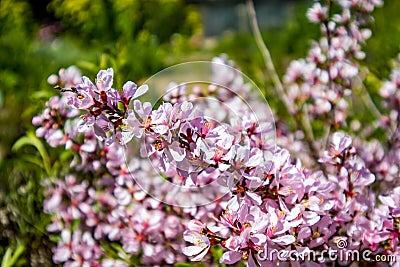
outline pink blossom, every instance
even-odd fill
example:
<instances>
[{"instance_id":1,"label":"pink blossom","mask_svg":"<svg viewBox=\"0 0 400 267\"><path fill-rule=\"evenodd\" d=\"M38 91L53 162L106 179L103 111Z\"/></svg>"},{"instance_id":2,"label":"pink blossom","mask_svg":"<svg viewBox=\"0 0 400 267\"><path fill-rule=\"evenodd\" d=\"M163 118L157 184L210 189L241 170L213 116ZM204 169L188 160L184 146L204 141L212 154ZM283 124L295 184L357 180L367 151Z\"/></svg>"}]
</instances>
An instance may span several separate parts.
<instances>
[{"instance_id":1,"label":"pink blossom","mask_svg":"<svg viewBox=\"0 0 400 267\"><path fill-rule=\"evenodd\" d=\"M327 19L328 11L327 7L321 7L323 6L319 3L315 3L312 8L309 8L307 12L307 16L310 21L314 23L319 23Z\"/></svg>"},{"instance_id":2,"label":"pink blossom","mask_svg":"<svg viewBox=\"0 0 400 267\"><path fill-rule=\"evenodd\" d=\"M192 261L200 261L207 253L210 247L210 243L209 239L205 236L199 233L191 231L185 231L183 236L184 240L188 242L193 244L193 245L183 248L182 252L186 255L190 257Z\"/></svg>"}]
</instances>

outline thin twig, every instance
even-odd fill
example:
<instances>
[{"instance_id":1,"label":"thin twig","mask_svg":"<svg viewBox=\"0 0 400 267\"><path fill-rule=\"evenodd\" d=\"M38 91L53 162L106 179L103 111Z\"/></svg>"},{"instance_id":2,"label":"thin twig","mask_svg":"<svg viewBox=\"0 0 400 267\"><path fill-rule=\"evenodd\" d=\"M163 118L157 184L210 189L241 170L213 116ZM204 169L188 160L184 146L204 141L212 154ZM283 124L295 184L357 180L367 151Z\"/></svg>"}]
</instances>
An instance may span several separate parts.
<instances>
[{"instance_id":1,"label":"thin twig","mask_svg":"<svg viewBox=\"0 0 400 267\"><path fill-rule=\"evenodd\" d=\"M273 83L277 94L281 101L285 106L287 110L295 119L296 126L301 127L304 133L310 150L316 160L319 159L317 146L314 139L313 131L309 117L308 113L304 114L304 110L299 110L295 108L294 103L292 103L286 94L282 83L277 73L275 68L269 51L262 37L257 21L255 9L252 0L247 0L247 6L250 22L251 27L253 32L256 43L262 54L267 71Z\"/></svg>"},{"instance_id":2,"label":"thin twig","mask_svg":"<svg viewBox=\"0 0 400 267\"><path fill-rule=\"evenodd\" d=\"M284 88L276 71L269 51L262 37L257 21L256 14L252 0L247 0L247 7L251 26L254 36L256 43L260 50L263 57L266 69L274 85L277 94L280 99L286 107L290 114L295 114L296 112L293 103L291 103L284 90Z\"/></svg>"},{"instance_id":3,"label":"thin twig","mask_svg":"<svg viewBox=\"0 0 400 267\"><path fill-rule=\"evenodd\" d=\"M328 145L329 138L331 131L332 126L331 125L326 127L325 126L325 130L322 138L322 150L325 151Z\"/></svg>"},{"instance_id":4,"label":"thin twig","mask_svg":"<svg viewBox=\"0 0 400 267\"><path fill-rule=\"evenodd\" d=\"M367 108L377 120L381 120L383 116L378 108L373 101L372 98L363 82L360 77L358 77L354 80L359 84L357 84L360 89L360 90L359 94L362 101ZM395 127L388 127L388 135L391 136L395 133L396 129Z\"/></svg>"},{"instance_id":5,"label":"thin twig","mask_svg":"<svg viewBox=\"0 0 400 267\"><path fill-rule=\"evenodd\" d=\"M365 86L360 77L357 77L357 81L360 83L361 93L361 98L366 106L367 106L369 110L378 120L382 118L382 115L379 110L376 106L371 97Z\"/></svg>"},{"instance_id":6,"label":"thin twig","mask_svg":"<svg viewBox=\"0 0 400 267\"><path fill-rule=\"evenodd\" d=\"M303 128L307 135L308 136L309 136L311 140L315 140L314 137L312 127L309 116L308 110L308 106L306 103L303 108L303 111L304 117L302 121Z\"/></svg>"}]
</instances>

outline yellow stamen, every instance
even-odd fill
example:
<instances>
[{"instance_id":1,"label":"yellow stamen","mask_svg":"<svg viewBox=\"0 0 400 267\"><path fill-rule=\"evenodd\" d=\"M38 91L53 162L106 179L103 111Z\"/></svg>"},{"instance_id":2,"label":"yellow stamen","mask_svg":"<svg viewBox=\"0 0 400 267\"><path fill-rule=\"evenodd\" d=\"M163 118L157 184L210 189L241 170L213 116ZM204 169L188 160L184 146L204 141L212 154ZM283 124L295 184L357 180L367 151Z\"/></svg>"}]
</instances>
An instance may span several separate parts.
<instances>
[{"instance_id":1,"label":"yellow stamen","mask_svg":"<svg viewBox=\"0 0 400 267\"><path fill-rule=\"evenodd\" d=\"M244 229L245 228L251 227L251 224L249 222L245 222L247 223L244 223L243 227L244 225Z\"/></svg>"},{"instance_id":2,"label":"yellow stamen","mask_svg":"<svg viewBox=\"0 0 400 267\"><path fill-rule=\"evenodd\" d=\"M283 219L286 213L286 212L282 210L278 210L278 217L281 219Z\"/></svg>"},{"instance_id":3,"label":"yellow stamen","mask_svg":"<svg viewBox=\"0 0 400 267\"><path fill-rule=\"evenodd\" d=\"M198 238L196 238L196 240L194 242L195 245L198 246L204 246L205 244L206 243L202 240Z\"/></svg>"}]
</instances>

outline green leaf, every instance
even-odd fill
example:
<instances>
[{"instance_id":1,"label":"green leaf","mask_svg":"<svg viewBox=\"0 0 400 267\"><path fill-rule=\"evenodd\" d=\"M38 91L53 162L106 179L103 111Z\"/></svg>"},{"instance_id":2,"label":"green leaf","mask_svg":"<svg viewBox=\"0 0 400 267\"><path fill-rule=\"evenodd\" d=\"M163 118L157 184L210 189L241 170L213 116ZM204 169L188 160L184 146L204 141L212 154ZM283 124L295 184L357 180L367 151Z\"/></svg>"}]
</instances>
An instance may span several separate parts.
<instances>
[{"instance_id":1,"label":"green leaf","mask_svg":"<svg viewBox=\"0 0 400 267\"><path fill-rule=\"evenodd\" d=\"M34 146L38 151L42 159L44 168L46 172L50 177L51 174L50 159L46 149L45 148L43 144L38 137L36 137L34 133L28 131L27 135L22 137L15 142L12 148L13 151L15 152L19 150L23 147L29 145Z\"/></svg>"},{"instance_id":2,"label":"green leaf","mask_svg":"<svg viewBox=\"0 0 400 267\"><path fill-rule=\"evenodd\" d=\"M95 73L97 73L98 69L98 66L95 64L91 62L87 61L85 61L82 60L77 62L77 66L81 69L89 71Z\"/></svg>"},{"instance_id":3,"label":"green leaf","mask_svg":"<svg viewBox=\"0 0 400 267\"><path fill-rule=\"evenodd\" d=\"M12 251L11 247L8 247L2 261L1 267L11 266L9 264L11 260Z\"/></svg>"},{"instance_id":4,"label":"green leaf","mask_svg":"<svg viewBox=\"0 0 400 267\"><path fill-rule=\"evenodd\" d=\"M32 98L35 99L45 99L47 100L55 94L56 90L54 88L54 91L46 90L40 90L32 93Z\"/></svg>"},{"instance_id":5,"label":"green leaf","mask_svg":"<svg viewBox=\"0 0 400 267\"><path fill-rule=\"evenodd\" d=\"M117 106L118 104L118 109L120 110L124 110L124 104L120 102L118 102Z\"/></svg>"},{"instance_id":6,"label":"green leaf","mask_svg":"<svg viewBox=\"0 0 400 267\"><path fill-rule=\"evenodd\" d=\"M174 266L179 267L192 267L193 265L192 263L182 262L178 262L174 264Z\"/></svg>"},{"instance_id":7,"label":"green leaf","mask_svg":"<svg viewBox=\"0 0 400 267\"><path fill-rule=\"evenodd\" d=\"M16 266L17 263L21 255L25 250L25 246L22 244L18 244L18 245L14 252L13 252L11 247L8 247L6 252L3 258L1 265L1 267L9 267Z\"/></svg>"},{"instance_id":8,"label":"green leaf","mask_svg":"<svg viewBox=\"0 0 400 267\"><path fill-rule=\"evenodd\" d=\"M38 166L39 168L44 169L44 166L42 160L36 157L32 157L31 155L23 155L25 156L21 156L21 158L24 162L28 162Z\"/></svg>"},{"instance_id":9,"label":"green leaf","mask_svg":"<svg viewBox=\"0 0 400 267\"><path fill-rule=\"evenodd\" d=\"M61 236L59 235L50 235L49 238L49 240L53 242L53 243L57 243L57 242L61 241Z\"/></svg>"},{"instance_id":10,"label":"green leaf","mask_svg":"<svg viewBox=\"0 0 400 267\"><path fill-rule=\"evenodd\" d=\"M213 246L210 250L211 252L215 263L217 263L219 267L224 267L227 265L219 263L219 260L222 256L224 252L221 247L217 246Z\"/></svg>"}]
</instances>

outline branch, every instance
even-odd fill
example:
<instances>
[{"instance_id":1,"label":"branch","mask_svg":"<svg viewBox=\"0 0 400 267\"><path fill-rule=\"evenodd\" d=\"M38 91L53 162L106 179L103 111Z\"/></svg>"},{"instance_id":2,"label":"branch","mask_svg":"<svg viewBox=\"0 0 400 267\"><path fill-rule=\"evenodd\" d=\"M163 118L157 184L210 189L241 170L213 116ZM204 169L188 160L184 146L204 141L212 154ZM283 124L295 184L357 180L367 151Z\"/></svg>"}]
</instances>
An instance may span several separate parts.
<instances>
[{"instance_id":1,"label":"branch","mask_svg":"<svg viewBox=\"0 0 400 267\"><path fill-rule=\"evenodd\" d=\"M305 134L306 139L310 150L314 158L318 160L319 157L318 152L319 150L316 145L310 120L307 111L305 113L299 110L294 107L294 103L292 103L286 94L282 83L277 73L275 68L269 51L262 37L257 21L256 14L252 0L247 0L247 7L251 26L254 36L257 45L260 50L263 57L266 69L274 85L277 94L281 101L285 106L288 111L294 118L296 125L302 129ZM300 121L296 119L300 117Z\"/></svg>"},{"instance_id":2,"label":"branch","mask_svg":"<svg viewBox=\"0 0 400 267\"><path fill-rule=\"evenodd\" d=\"M257 45L263 57L264 62L268 73L274 85L277 94L280 99L286 107L290 114L295 115L296 111L292 103L287 96L284 90L284 88L275 69L270 53L265 43L262 38L262 37L257 21L256 14L252 0L247 0L247 7L251 26L254 36Z\"/></svg>"},{"instance_id":3,"label":"branch","mask_svg":"<svg viewBox=\"0 0 400 267\"><path fill-rule=\"evenodd\" d=\"M379 110L376 106L371 97L363 82L360 77L357 76L357 81L359 82L361 90L361 98L371 113L379 120L382 118L382 115Z\"/></svg>"}]
</instances>

